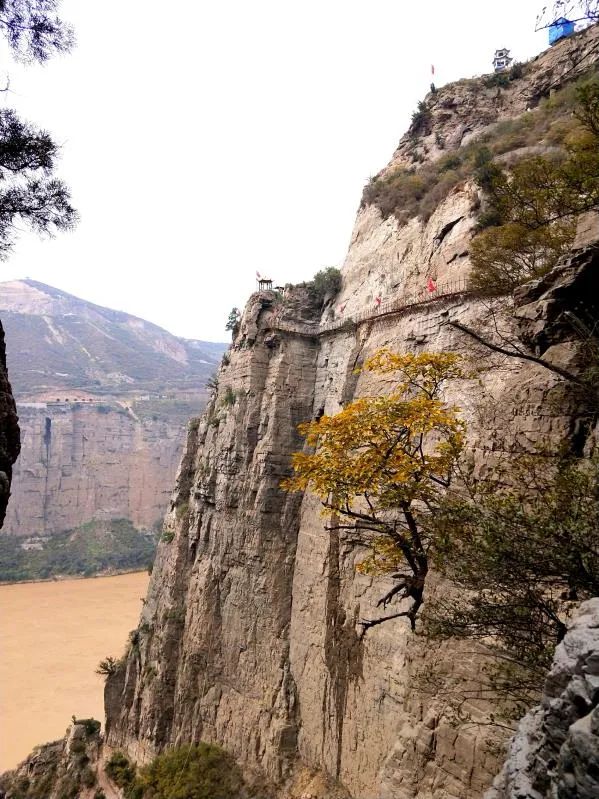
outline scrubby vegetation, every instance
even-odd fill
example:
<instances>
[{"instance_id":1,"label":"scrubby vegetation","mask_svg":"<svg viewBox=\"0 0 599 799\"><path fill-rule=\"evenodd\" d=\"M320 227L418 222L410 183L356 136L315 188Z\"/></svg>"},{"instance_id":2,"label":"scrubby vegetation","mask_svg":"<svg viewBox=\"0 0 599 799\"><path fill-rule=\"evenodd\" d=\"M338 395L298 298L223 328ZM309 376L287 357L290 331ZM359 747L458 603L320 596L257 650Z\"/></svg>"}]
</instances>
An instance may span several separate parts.
<instances>
[{"instance_id":1,"label":"scrubby vegetation","mask_svg":"<svg viewBox=\"0 0 599 799\"><path fill-rule=\"evenodd\" d=\"M106 772L115 783L123 790L125 799L238 799L245 794L241 773L232 757L219 747L211 744L200 743L172 748L159 755L149 764L139 769L122 753L118 752L113 753L106 766Z\"/></svg>"},{"instance_id":2,"label":"scrubby vegetation","mask_svg":"<svg viewBox=\"0 0 599 799\"><path fill-rule=\"evenodd\" d=\"M113 782L121 788L127 788L133 783L136 773L136 767L122 752L118 751L112 753L109 759L106 763L105 768L106 773Z\"/></svg>"},{"instance_id":3,"label":"scrubby vegetation","mask_svg":"<svg viewBox=\"0 0 599 799\"><path fill-rule=\"evenodd\" d=\"M523 77L526 71L526 65L516 61L509 70L505 70L501 72L496 72L484 78L483 83L485 87L489 88L498 87L503 88L508 87L510 83Z\"/></svg>"},{"instance_id":4,"label":"scrubby vegetation","mask_svg":"<svg viewBox=\"0 0 599 799\"><path fill-rule=\"evenodd\" d=\"M106 677L110 676L116 672L119 665L119 660L112 656L108 656L101 660L98 665L96 669L96 674Z\"/></svg>"},{"instance_id":5,"label":"scrubby vegetation","mask_svg":"<svg viewBox=\"0 0 599 799\"><path fill-rule=\"evenodd\" d=\"M430 121L431 117L430 111L427 105L424 101L419 101L416 111L412 112L411 123L409 133L414 136L424 131Z\"/></svg>"},{"instance_id":6,"label":"scrubby vegetation","mask_svg":"<svg viewBox=\"0 0 599 799\"><path fill-rule=\"evenodd\" d=\"M434 560L438 570L449 577L458 590L439 596L426 610L427 633L440 638L459 637L483 641L498 658L487 674L497 694L519 700L520 710L531 701L544 679L557 644L565 637L567 619L581 601L599 595L599 461L541 451L536 453L513 453L486 479L475 480L466 474L459 491L448 493L434 520Z\"/></svg>"},{"instance_id":7,"label":"scrubby vegetation","mask_svg":"<svg viewBox=\"0 0 599 799\"><path fill-rule=\"evenodd\" d=\"M234 390L233 390L231 386L226 386L222 399L222 404L227 407L230 407L234 405L236 401L236 394Z\"/></svg>"},{"instance_id":8,"label":"scrubby vegetation","mask_svg":"<svg viewBox=\"0 0 599 799\"><path fill-rule=\"evenodd\" d=\"M14 536L0 535L0 581L12 582L44 579L59 575L77 575L88 576L109 571L121 571L147 568L148 563L153 562L157 537L155 531L139 532L128 519L116 519L109 522L92 521L76 529L48 537L29 539L30 545L37 548L23 549L24 539Z\"/></svg>"},{"instance_id":9,"label":"scrubby vegetation","mask_svg":"<svg viewBox=\"0 0 599 799\"><path fill-rule=\"evenodd\" d=\"M549 98L543 99L537 108L514 119L497 123L470 143L446 154L436 161L412 168L398 168L371 179L363 191L362 206L373 205L378 207L384 218L394 215L402 224L415 217L426 221L453 189L473 177L485 157L506 159L510 153L515 159L528 147L561 151L572 133L578 129L579 121L572 115L579 101L577 91L586 82L581 80L565 87Z\"/></svg>"},{"instance_id":10,"label":"scrubby vegetation","mask_svg":"<svg viewBox=\"0 0 599 799\"><path fill-rule=\"evenodd\" d=\"M310 291L318 302L322 304L327 297L331 297L337 294L341 288L342 280L342 276L340 270L335 267L328 267L317 272L311 282L307 284Z\"/></svg>"},{"instance_id":11,"label":"scrubby vegetation","mask_svg":"<svg viewBox=\"0 0 599 799\"><path fill-rule=\"evenodd\" d=\"M559 151L523 158L509 168L489 158L477 169L476 178L484 193L486 206L481 223L490 226L474 239L471 247L472 273L471 286L483 294L505 294L521 284L546 273L554 266L561 255L568 250L574 238L577 218L580 213L599 207L599 80L580 84L575 91L576 102L568 133Z\"/></svg>"},{"instance_id":12,"label":"scrubby vegetation","mask_svg":"<svg viewBox=\"0 0 599 799\"><path fill-rule=\"evenodd\" d=\"M83 725L85 729L85 733L87 737L90 737L96 735L100 732L101 726L101 722L97 720L92 717L88 718L78 719L74 717L72 722L75 724Z\"/></svg>"}]
</instances>

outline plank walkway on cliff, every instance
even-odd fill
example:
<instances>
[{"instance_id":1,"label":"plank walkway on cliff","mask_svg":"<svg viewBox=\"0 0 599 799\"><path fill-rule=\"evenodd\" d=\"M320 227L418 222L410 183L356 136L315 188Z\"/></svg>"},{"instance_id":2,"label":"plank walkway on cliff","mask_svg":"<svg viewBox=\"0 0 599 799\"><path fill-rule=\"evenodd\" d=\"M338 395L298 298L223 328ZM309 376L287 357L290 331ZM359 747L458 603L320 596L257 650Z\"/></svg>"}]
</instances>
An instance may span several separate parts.
<instances>
[{"instance_id":1,"label":"plank walkway on cliff","mask_svg":"<svg viewBox=\"0 0 599 799\"><path fill-rule=\"evenodd\" d=\"M278 330L311 337L319 337L343 329L354 329L363 323L401 314L407 311L431 304L443 298L462 296L469 293L466 279L461 279L437 285L436 289L432 293L428 288L421 291L399 296L382 304L374 311L366 310L360 313L341 319L337 319L321 325L294 323L276 319L272 323L271 328Z\"/></svg>"}]
</instances>

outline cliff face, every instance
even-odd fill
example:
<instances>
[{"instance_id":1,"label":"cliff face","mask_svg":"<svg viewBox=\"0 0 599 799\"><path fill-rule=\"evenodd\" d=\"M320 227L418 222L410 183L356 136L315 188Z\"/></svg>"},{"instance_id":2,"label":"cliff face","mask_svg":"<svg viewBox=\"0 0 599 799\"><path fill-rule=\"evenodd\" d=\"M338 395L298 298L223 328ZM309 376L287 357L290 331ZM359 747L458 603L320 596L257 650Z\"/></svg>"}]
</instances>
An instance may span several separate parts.
<instances>
[{"instance_id":1,"label":"cliff face","mask_svg":"<svg viewBox=\"0 0 599 799\"><path fill-rule=\"evenodd\" d=\"M275 335L268 328L272 295L256 295L246 311L229 366L221 371L219 393L198 427L190 432L166 529L175 535L173 542L160 548L155 566L162 578L153 582L145 604L138 648L127 667L107 687L110 709L107 732L110 745L128 746L138 759L170 741L201 738L223 741L224 745L278 780L285 775L296 750L298 701L289 665L289 632L300 498L281 493L277 485L288 469L289 453L302 445L295 426L311 416L318 346L311 338ZM236 393L233 405L226 402L227 388ZM136 704L122 703L121 692ZM189 634L194 643L183 643Z\"/></svg>"},{"instance_id":2,"label":"cliff face","mask_svg":"<svg viewBox=\"0 0 599 799\"><path fill-rule=\"evenodd\" d=\"M19 405L23 435L21 455L14 473L13 498L8 510L5 526L5 533L22 536L48 535L77 527L93 519L127 518L138 528L150 529L161 521L169 496L168 484L174 480L181 453L183 427L179 422L136 418L135 414L117 406L37 403Z\"/></svg>"},{"instance_id":3,"label":"cliff face","mask_svg":"<svg viewBox=\"0 0 599 799\"><path fill-rule=\"evenodd\" d=\"M359 619L376 617L382 583L354 571L360 553L344 534L327 532L315 497L283 494L277 485L289 473L291 453L302 446L295 425L322 413L334 413L355 397L386 390L385 383L372 374L356 372L356 366L382 346L397 351L458 351L465 355L474 373L447 393L462 408L478 468L500 457L505 440L527 442L549 435L558 440L575 435L576 423L563 381L539 365L519 360L497 358L472 346L448 321L459 321L494 336L495 326L526 337L546 360L567 365L576 351L576 332L560 322L560 311L589 298L598 269L597 250L581 249L544 281L519 294L517 312L503 315L501 301L491 307L464 291L477 195L471 184L457 186L425 223L415 218L403 225L368 206L359 212L344 270L342 290L320 317L303 289L288 292L281 306L272 292L252 295L226 365L219 373L219 388L199 426L190 433L166 523L167 541L161 544L135 645L106 688L108 745L123 748L142 761L167 744L201 739L221 742L251 771L284 788L280 796L332 796L331 780L339 793L362 799L467 799L481 796L497 770L493 733L486 724L485 707L474 702L468 708L475 723L454 724L448 713L445 691L426 693L419 675L441 662L449 679L464 674L474 679L481 662L473 645L430 645L399 619L374 628L361 640ZM426 296L429 276L437 278L438 293Z\"/></svg>"},{"instance_id":4,"label":"cliff face","mask_svg":"<svg viewBox=\"0 0 599 799\"><path fill-rule=\"evenodd\" d=\"M464 343L446 323L448 318L484 325L489 310L474 299L448 298L398 316L367 323L354 332L339 331L317 339L279 329L268 307L273 295L255 295L246 311L229 365L221 372L219 392L197 430L191 431L166 526L174 540L161 544L136 643L125 665L108 683L106 697L108 742L142 760L169 743L201 739L220 741L251 770L260 770L274 783L315 769L340 782L354 797L479 797L497 768L483 728L468 724L457 728L444 714L444 696L428 697L419 689L418 672L439 659L460 670L479 667L475 656L450 647L427 648L399 619L374 629L360 642L358 620L374 615L381 587L355 572L356 550L347 539L326 533L317 500L282 494L277 485L289 468L290 453L301 445L294 425L320 411L335 412L345 400L372 391L371 377L352 373L356 363L383 345L399 350L415 347L464 350ZM540 366L489 359L474 381L465 381L455 393L471 425L472 444L488 459L499 456L503 435L527 438L551 431L558 438L572 434L572 419L565 409L560 382ZM545 285L541 297L523 296L523 322L541 324L552 290ZM571 268L571 280L598 267L592 256L582 252ZM544 355L563 362L570 345L557 335ZM224 402L228 386L236 393L233 406ZM347 283L344 299L353 291Z\"/></svg>"}]
</instances>

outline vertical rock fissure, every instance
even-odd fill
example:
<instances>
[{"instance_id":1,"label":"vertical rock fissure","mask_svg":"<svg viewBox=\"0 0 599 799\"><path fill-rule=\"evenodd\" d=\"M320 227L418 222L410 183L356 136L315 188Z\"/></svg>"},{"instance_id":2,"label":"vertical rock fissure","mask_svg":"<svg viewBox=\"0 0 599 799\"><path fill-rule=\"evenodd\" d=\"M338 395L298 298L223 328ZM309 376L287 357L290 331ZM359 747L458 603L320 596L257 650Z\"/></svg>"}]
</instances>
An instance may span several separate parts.
<instances>
[{"instance_id":1,"label":"vertical rock fissure","mask_svg":"<svg viewBox=\"0 0 599 799\"><path fill-rule=\"evenodd\" d=\"M326 625L324 647L324 659L329 675L329 688L328 693L330 700L327 704L332 702L335 719L335 779L340 777L342 764L344 723L349 686L362 677L362 649L360 640L355 628L355 619L348 618L341 599L340 540L339 531L330 531L329 536L329 544L327 560L328 565L325 616Z\"/></svg>"}]
</instances>

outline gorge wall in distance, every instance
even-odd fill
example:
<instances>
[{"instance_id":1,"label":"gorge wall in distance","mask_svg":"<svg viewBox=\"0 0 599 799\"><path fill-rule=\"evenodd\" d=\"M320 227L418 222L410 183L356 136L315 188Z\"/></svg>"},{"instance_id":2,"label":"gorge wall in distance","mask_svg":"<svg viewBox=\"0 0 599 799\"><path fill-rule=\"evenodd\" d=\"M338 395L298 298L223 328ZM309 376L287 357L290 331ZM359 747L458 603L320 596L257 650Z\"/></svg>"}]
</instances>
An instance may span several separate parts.
<instances>
[{"instance_id":1,"label":"gorge wall in distance","mask_svg":"<svg viewBox=\"0 0 599 799\"><path fill-rule=\"evenodd\" d=\"M20 418L22 444L3 533L23 539L58 535L94 521L127 520L138 530L154 531L160 526L183 447L188 420L202 411L208 397L206 382L218 365L226 345L179 338L145 320L88 302L53 287L28 279L0 283L0 316L5 326L8 368Z\"/></svg>"},{"instance_id":2,"label":"gorge wall in distance","mask_svg":"<svg viewBox=\"0 0 599 799\"><path fill-rule=\"evenodd\" d=\"M12 493L4 528L4 533L21 536L50 535L77 527L93 519L106 520L126 517L139 529L152 529L161 523L180 456L185 433L185 421L155 417L141 418L134 413L116 405L65 403L24 403L18 405L22 433L21 454L15 466Z\"/></svg>"}]
</instances>

